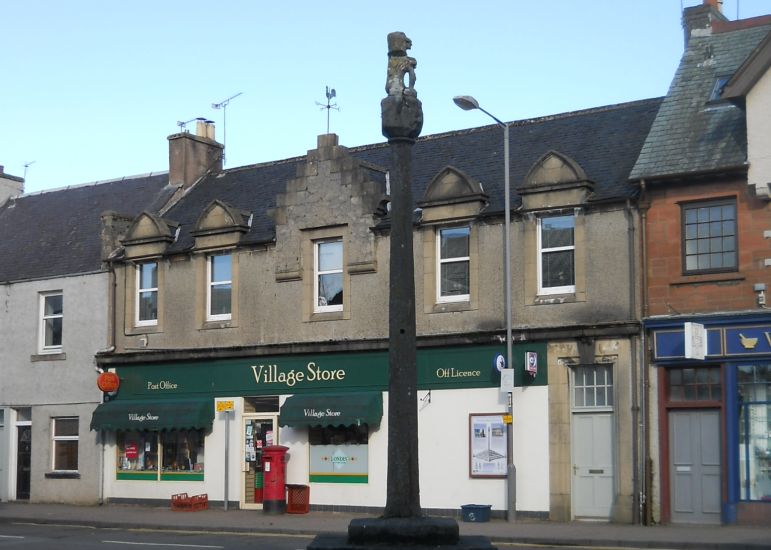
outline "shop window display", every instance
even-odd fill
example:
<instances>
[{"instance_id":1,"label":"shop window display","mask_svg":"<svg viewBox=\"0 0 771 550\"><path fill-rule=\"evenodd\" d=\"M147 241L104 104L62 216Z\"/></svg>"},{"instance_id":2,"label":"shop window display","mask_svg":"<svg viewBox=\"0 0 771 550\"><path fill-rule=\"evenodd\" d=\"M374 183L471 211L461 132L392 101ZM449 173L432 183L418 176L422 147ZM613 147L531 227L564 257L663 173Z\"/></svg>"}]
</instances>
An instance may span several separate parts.
<instances>
[{"instance_id":1,"label":"shop window display","mask_svg":"<svg viewBox=\"0 0 771 550\"><path fill-rule=\"evenodd\" d=\"M771 364L743 365L738 367L739 413L739 432L740 496L742 500L759 501L771 501Z\"/></svg>"},{"instance_id":2,"label":"shop window display","mask_svg":"<svg viewBox=\"0 0 771 550\"><path fill-rule=\"evenodd\" d=\"M310 458L310 481L314 482L337 483L368 483L368 425L352 426L315 426L309 428Z\"/></svg>"},{"instance_id":3,"label":"shop window display","mask_svg":"<svg viewBox=\"0 0 771 550\"><path fill-rule=\"evenodd\" d=\"M204 436L200 430L181 430L168 432L118 432L117 441L117 479L154 480L203 480L204 464Z\"/></svg>"}]
</instances>

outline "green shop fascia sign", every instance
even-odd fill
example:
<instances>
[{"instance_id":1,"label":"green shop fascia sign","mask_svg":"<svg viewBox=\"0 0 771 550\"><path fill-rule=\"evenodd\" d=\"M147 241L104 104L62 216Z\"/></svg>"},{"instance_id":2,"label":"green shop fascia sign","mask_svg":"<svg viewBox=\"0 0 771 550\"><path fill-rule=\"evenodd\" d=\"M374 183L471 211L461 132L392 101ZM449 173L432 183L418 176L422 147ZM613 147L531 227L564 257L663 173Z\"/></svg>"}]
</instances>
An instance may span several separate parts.
<instances>
[{"instance_id":1,"label":"green shop fascia sign","mask_svg":"<svg viewBox=\"0 0 771 550\"><path fill-rule=\"evenodd\" d=\"M388 390L388 352L360 352L356 353L293 355L283 356L155 363L119 366L116 370L122 380L117 399L149 399L164 396L233 396L342 391ZM506 352L503 346L467 346L463 347L417 350L418 386L420 390L498 387L501 379L495 359ZM542 343L516 344L513 351L516 385L546 385L546 345ZM534 377L524 371L527 351L538 353L540 364L538 374Z\"/></svg>"}]
</instances>

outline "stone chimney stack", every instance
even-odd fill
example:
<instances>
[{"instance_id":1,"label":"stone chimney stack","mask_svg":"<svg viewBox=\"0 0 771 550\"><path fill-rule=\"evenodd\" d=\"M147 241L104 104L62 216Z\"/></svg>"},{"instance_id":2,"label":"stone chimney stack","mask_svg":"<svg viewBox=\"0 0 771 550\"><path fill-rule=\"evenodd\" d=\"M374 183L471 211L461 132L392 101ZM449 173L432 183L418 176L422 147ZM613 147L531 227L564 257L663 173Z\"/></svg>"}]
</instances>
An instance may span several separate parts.
<instances>
[{"instance_id":1,"label":"stone chimney stack","mask_svg":"<svg viewBox=\"0 0 771 550\"><path fill-rule=\"evenodd\" d=\"M22 195L24 190L24 179L19 177L13 176L4 172L4 166L0 164L0 205L4 204L7 200Z\"/></svg>"},{"instance_id":2,"label":"stone chimney stack","mask_svg":"<svg viewBox=\"0 0 771 550\"><path fill-rule=\"evenodd\" d=\"M723 0L703 0L702 5L688 7L684 9L682 17L682 23L684 31L684 46L687 48L691 36L707 35L712 33L712 25L714 21L728 21L722 12L722 6Z\"/></svg>"},{"instance_id":3,"label":"stone chimney stack","mask_svg":"<svg viewBox=\"0 0 771 550\"><path fill-rule=\"evenodd\" d=\"M208 172L222 170L223 145L214 140L214 124L207 121L197 121L196 134L192 134L187 131L169 136L169 183L187 188L192 185Z\"/></svg>"}]
</instances>

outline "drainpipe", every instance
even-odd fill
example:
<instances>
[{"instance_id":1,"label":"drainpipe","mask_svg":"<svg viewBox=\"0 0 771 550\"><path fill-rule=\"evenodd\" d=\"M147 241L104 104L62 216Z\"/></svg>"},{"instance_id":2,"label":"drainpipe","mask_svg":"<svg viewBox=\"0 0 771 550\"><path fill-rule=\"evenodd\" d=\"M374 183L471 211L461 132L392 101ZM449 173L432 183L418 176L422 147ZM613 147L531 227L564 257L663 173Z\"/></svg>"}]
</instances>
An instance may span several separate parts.
<instances>
[{"instance_id":1,"label":"drainpipe","mask_svg":"<svg viewBox=\"0 0 771 550\"><path fill-rule=\"evenodd\" d=\"M642 395L640 417L642 435L640 452L642 459L641 463L642 485L639 505L643 524L647 525L651 524L650 507L648 500L651 490L649 483L650 461L648 440L649 440L648 408L649 390L646 331L641 325L640 355ZM641 226L641 274L642 320L648 315L647 270L647 211L646 182L642 178L640 182L641 194L640 206Z\"/></svg>"},{"instance_id":2,"label":"drainpipe","mask_svg":"<svg viewBox=\"0 0 771 550\"><path fill-rule=\"evenodd\" d=\"M631 410L633 432L632 437L632 493L633 499L632 506L633 524L640 524L640 509L637 503L641 500L639 496L640 492L639 441L640 432L639 425L639 404L638 395L639 387L637 382L638 368L636 340L633 336L630 340L631 379L631 395L632 399ZM625 211L628 225L628 265L630 282L629 289L629 312L630 318L636 318L637 308L635 284L636 280L635 235L634 219L631 202L627 199Z\"/></svg>"}]
</instances>

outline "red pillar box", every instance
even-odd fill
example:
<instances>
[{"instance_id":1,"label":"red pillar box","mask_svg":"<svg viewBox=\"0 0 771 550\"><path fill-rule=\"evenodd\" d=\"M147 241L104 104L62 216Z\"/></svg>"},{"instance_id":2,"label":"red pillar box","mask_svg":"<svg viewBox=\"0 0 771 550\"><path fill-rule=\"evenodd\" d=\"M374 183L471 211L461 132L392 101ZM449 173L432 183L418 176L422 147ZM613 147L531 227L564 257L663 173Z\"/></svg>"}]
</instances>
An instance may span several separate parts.
<instances>
[{"instance_id":1,"label":"red pillar box","mask_svg":"<svg viewBox=\"0 0 771 550\"><path fill-rule=\"evenodd\" d=\"M277 445L264 447L262 450L264 475L263 484L263 512L266 514L282 514L286 512L286 455L288 447Z\"/></svg>"}]
</instances>

